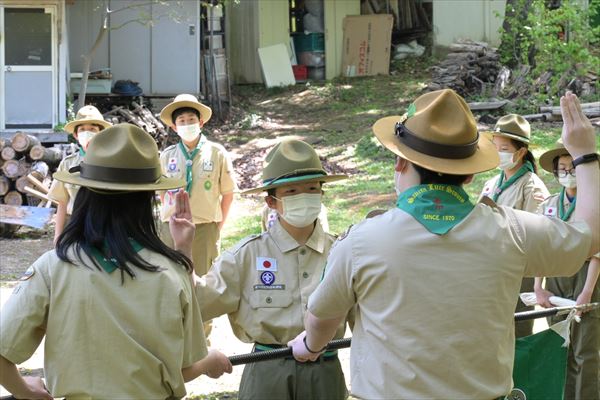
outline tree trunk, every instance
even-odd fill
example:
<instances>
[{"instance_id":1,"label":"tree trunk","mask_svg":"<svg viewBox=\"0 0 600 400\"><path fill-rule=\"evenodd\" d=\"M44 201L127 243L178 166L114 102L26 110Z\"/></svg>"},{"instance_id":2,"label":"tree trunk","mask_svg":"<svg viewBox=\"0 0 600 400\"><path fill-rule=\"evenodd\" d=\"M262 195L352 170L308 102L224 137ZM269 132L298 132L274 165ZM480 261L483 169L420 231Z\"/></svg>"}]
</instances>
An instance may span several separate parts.
<instances>
[{"instance_id":1,"label":"tree trunk","mask_svg":"<svg viewBox=\"0 0 600 400\"><path fill-rule=\"evenodd\" d=\"M108 13L105 13L102 25L94 43L88 54L82 56L83 60L83 65L82 78L80 87L80 91L78 95L77 110L81 109L85 104L85 100L86 96L87 86L91 63L93 57L100 44L108 31Z\"/></svg>"},{"instance_id":2,"label":"tree trunk","mask_svg":"<svg viewBox=\"0 0 600 400\"><path fill-rule=\"evenodd\" d=\"M11 183L10 181L7 177L3 176L0 175L0 196L4 196L10 189L10 185Z\"/></svg>"},{"instance_id":3,"label":"tree trunk","mask_svg":"<svg viewBox=\"0 0 600 400\"><path fill-rule=\"evenodd\" d=\"M503 31L500 45L498 51L503 57L510 57L507 59L503 60L511 69L525 61L522 56L523 50L521 46L522 39L519 36L528 34L526 29L524 28L527 17L532 4L533 0L506 0L505 15L502 27Z\"/></svg>"},{"instance_id":4,"label":"tree trunk","mask_svg":"<svg viewBox=\"0 0 600 400\"><path fill-rule=\"evenodd\" d=\"M62 152L57 148L47 148L41 145L37 145L32 147L29 153L29 157L33 160L40 160L50 164L57 164L61 161L62 157Z\"/></svg>"},{"instance_id":5,"label":"tree trunk","mask_svg":"<svg viewBox=\"0 0 600 400\"><path fill-rule=\"evenodd\" d=\"M32 147L36 145L40 145L40 140L36 137L22 132L18 132L13 136L11 144L13 148L18 152L23 153L27 153Z\"/></svg>"},{"instance_id":6,"label":"tree trunk","mask_svg":"<svg viewBox=\"0 0 600 400\"><path fill-rule=\"evenodd\" d=\"M23 205L23 197L21 193L15 190L13 190L5 194L4 199L4 203L10 205L19 206Z\"/></svg>"}]
</instances>

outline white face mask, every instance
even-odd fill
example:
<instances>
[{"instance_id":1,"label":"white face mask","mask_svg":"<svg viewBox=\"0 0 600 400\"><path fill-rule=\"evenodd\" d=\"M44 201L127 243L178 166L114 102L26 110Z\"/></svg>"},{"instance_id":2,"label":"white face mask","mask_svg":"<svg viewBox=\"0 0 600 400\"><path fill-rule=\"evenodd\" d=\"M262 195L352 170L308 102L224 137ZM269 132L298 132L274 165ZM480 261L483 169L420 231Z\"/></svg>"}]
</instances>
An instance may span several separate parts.
<instances>
[{"instance_id":1,"label":"white face mask","mask_svg":"<svg viewBox=\"0 0 600 400\"><path fill-rule=\"evenodd\" d=\"M572 176L568 174L564 177L559 177L558 180L561 185L566 188L571 189L576 188L577 186L576 177Z\"/></svg>"},{"instance_id":2,"label":"white face mask","mask_svg":"<svg viewBox=\"0 0 600 400\"><path fill-rule=\"evenodd\" d=\"M499 152L500 159L500 163L498 167L499 168L503 170L509 170L513 168L517 165L518 162L513 162L513 157L515 153L509 152Z\"/></svg>"},{"instance_id":3,"label":"white face mask","mask_svg":"<svg viewBox=\"0 0 600 400\"><path fill-rule=\"evenodd\" d=\"M89 131L81 131L77 133L77 139L79 143L82 147L84 151L86 151L90 141L94 136L97 132Z\"/></svg>"},{"instance_id":4,"label":"white face mask","mask_svg":"<svg viewBox=\"0 0 600 400\"><path fill-rule=\"evenodd\" d=\"M401 190L399 189L401 185L400 186L401 173L397 171L395 171L394 182L395 180L395 190L397 195L401 194Z\"/></svg>"},{"instance_id":5,"label":"white face mask","mask_svg":"<svg viewBox=\"0 0 600 400\"><path fill-rule=\"evenodd\" d=\"M321 199L322 195L319 193L317 194L303 193L298 195L287 196L282 198L283 212L282 218L291 225L298 228L303 228L315 222L321 210Z\"/></svg>"},{"instance_id":6,"label":"white face mask","mask_svg":"<svg viewBox=\"0 0 600 400\"><path fill-rule=\"evenodd\" d=\"M191 142L198 138L200 134L201 129L200 128L200 123L188 125L183 125L177 126L177 133L181 138L183 140L187 142Z\"/></svg>"}]
</instances>

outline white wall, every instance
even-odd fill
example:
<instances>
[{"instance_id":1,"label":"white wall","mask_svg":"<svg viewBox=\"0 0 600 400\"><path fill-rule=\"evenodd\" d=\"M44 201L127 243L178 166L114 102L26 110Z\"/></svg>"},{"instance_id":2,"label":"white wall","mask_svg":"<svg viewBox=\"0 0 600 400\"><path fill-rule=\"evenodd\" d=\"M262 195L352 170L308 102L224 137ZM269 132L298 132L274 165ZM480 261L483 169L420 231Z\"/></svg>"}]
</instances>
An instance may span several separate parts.
<instances>
[{"instance_id":1,"label":"white wall","mask_svg":"<svg viewBox=\"0 0 600 400\"><path fill-rule=\"evenodd\" d=\"M493 46L498 46L500 43L500 35L499 30L502 25L506 3L505 0L433 0L433 24L434 46L439 47L444 47L453 43L459 39L469 39L486 42Z\"/></svg>"}]
</instances>

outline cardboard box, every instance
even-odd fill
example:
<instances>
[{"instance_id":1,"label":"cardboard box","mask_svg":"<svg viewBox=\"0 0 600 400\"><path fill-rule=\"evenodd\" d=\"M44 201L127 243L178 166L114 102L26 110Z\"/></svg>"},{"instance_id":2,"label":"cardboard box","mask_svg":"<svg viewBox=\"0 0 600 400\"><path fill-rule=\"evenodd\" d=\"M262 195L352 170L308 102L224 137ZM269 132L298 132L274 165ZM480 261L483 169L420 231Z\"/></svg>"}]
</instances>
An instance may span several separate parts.
<instances>
[{"instance_id":1,"label":"cardboard box","mask_svg":"<svg viewBox=\"0 0 600 400\"><path fill-rule=\"evenodd\" d=\"M343 23L343 39L342 72L344 76L365 76L381 74L385 75L389 74L389 69L391 45L391 37L393 22L393 16L388 14L380 14L376 15L371 15L349 16L345 17Z\"/></svg>"}]
</instances>

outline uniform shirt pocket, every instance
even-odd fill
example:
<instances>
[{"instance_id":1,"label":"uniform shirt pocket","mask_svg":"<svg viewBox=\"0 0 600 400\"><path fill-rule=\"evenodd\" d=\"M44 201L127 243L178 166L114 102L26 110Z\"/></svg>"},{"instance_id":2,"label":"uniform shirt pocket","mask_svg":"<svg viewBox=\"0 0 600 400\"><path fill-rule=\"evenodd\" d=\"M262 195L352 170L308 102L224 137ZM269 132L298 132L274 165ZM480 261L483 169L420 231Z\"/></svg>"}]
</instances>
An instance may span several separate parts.
<instances>
[{"instance_id":1,"label":"uniform shirt pocket","mask_svg":"<svg viewBox=\"0 0 600 400\"><path fill-rule=\"evenodd\" d=\"M264 308L283 308L287 307L291 305L293 301L292 295L290 292L283 290L255 290L250 299L250 304L253 309Z\"/></svg>"}]
</instances>

